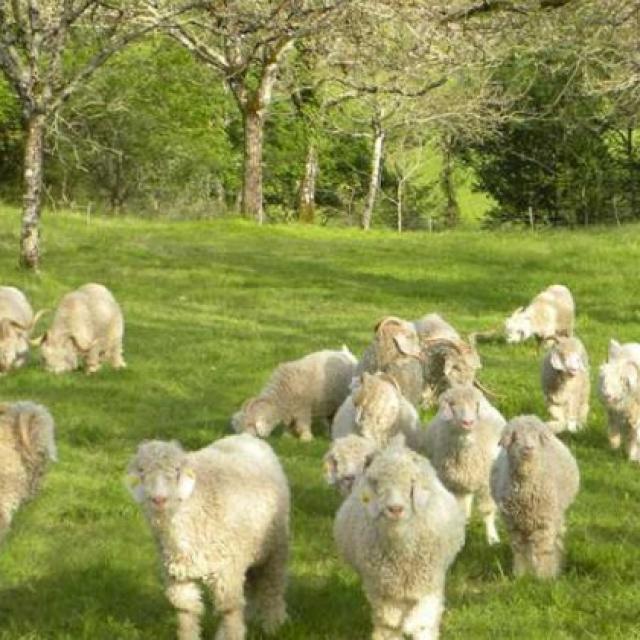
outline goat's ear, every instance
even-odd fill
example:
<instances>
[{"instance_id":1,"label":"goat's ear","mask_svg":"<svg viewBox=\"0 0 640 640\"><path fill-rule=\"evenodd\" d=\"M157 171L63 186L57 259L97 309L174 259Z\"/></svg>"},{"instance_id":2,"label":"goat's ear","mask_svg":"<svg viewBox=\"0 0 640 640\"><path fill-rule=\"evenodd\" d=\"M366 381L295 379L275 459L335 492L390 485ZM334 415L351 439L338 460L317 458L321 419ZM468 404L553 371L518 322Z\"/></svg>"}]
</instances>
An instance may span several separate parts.
<instances>
[{"instance_id":1,"label":"goat's ear","mask_svg":"<svg viewBox=\"0 0 640 640\"><path fill-rule=\"evenodd\" d=\"M609 360L615 359L621 355L622 348L619 342L612 338L609 343L608 350L608 356Z\"/></svg>"},{"instance_id":2,"label":"goat's ear","mask_svg":"<svg viewBox=\"0 0 640 640\"><path fill-rule=\"evenodd\" d=\"M135 502L140 503L144 501L144 489L141 477L138 473L130 469L125 478L125 484L127 489Z\"/></svg>"},{"instance_id":3,"label":"goat's ear","mask_svg":"<svg viewBox=\"0 0 640 640\"><path fill-rule=\"evenodd\" d=\"M411 491L411 501L414 512L418 512L426 508L429 502L429 492L424 484L420 479L416 479L412 484Z\"/></svg>"},{"instance_id":4,"label":"goat's ear","mask_svg":"<svg viewBox=\"0 0 640 640\"><path fill-rule=\"evenodd\" d=\"M324 475L326 480L328 484L332 485L336 483L337 463L333 454L329 452L323 458Z\"/></svg>"},{"instance_id":5,"label":"goat's ear","mask_svg":"<svg viewBox=\"0 0 640 640\"><path fill-rule=\"evenodd\" d=\"M420 357L421 353L420 345L416 339L412 339L408 336L401 334L397 334L393 339L396 346L402 354L415 357Z\"/></svg>"},{"instance_id":6,"label":"goat's ear","mask_svg":"<svg viewBox=\"0 0 640 640\"><path fill-rule=\"evenodd\" d=\"M34 414L25 411L18 414L16 428L16 434L18 442L23 453L28 457L32 457L36 454L37 442L36 444L37 437L35 430L35 418Z\"/></svg>"},{"instance_id":7,"label":"goat's ear","mask_svg":"<svg viewBox=\"0 0 640 640\"><path fill-rule=\"evenodd\" d=\"M195 471L188 466L186 466L181 469L178 481L178 495L181 500L185 500L189 498L193 492L196 484L196 476Z\"/></svg>"},{"instance_id":8,"label":"goat's ear","mask_svg":"<svg viewBox=\"0 0 640 640\"><path fill-rule=\"evenodd\" d=\"M505 428L499 441L499 445L504 448L508 448L516 439L516 429L512 427L505 427Z\"/></svg>"},{"instance_id":9,"label":"goat's ear","mask_svg":"<svg viewBox=\"0 0 640 640\"><path fill-rule=\"evenodd\" d=\"M555 350L551 352L550 360L551 366L558 371L564 371L565 369L564 363L559 353Z\"/></svg>"},{"instance_id":10,"label":"goat's ear","mask_svg":"<svg viewBox=\"0 0 640 640\"><path fill-rule=\"evenodd\" d=\"M638 385L639 373L638 367L635 363L629 362L625 364L623 371L623 377L625 381L629 388L634 388Z\"/></svg>"},{"instance_id":11,"label":"goat's ear","mask_svg":"<svg viewBox=\"0 0 640 640\"><path fill-rule=\"evenodd\" d=\"M589 369L589 365L588 356L585 350L580 356L580 360L581 368L582 371L586 371Z\"/></svg>"}]
</instances>

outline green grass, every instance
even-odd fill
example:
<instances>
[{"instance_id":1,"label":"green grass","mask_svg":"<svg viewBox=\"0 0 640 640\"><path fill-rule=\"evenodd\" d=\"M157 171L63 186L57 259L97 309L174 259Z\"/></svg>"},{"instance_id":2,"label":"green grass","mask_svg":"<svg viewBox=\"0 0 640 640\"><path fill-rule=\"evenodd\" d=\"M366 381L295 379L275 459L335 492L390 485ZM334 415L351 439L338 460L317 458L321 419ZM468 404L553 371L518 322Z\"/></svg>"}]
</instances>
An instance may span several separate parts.
<instances>
[{"instance_id":1,"label":"green grass","mask_svg":"<svg viewBox=\"0 0 640 640\"><path fill-rule=\"evenodd\" d=\"M0 640L174 639L174 614L164 598L156 553L144 520L124 489L122 475L137 442L146 437L177 438L190 448L201 447L226 432L229 417L245 398L256 392L278 362L346 343L358 354L366 346L375 320L388 313L413 318L437 309L463 331L490 327L548 283L564 282L574 290L579 310L578 330L592 357L593 377L611 336L627 341L639 338L636 265L640 257L639 227L584 233L453 233L398 236L392 233L277 226L258 228L247 222L155 223L131 219L86 221L80 216L49 214L44 221L46 255L40 276L17 271L18 212L0 208L0 282L24 288L36 308L53 306L62 293L92 279L109 285L124 308L127 324L125 354L130 367L122 373L106 369L92 378L79 373L56 377L39 368L35 359L29 367L0 379L0 399L32 398L49 406L57 421L60 462L53 467L38 498L20 511L0 552ZM603 411L595 397L587 431L567 439L581 466L582 490L569 518L567 569L553 584L511 578L511 557L506 541L492 550L485 545L480 521L472 521L465 546L448 579L443 639L503 639L640 638L640 514L640 470L607 448ZM291 619L279 639L359 640L370 633L369 611L355 575L337 559L331 535L332 519L340 500L322 481L321 458L328 445L326 434L307 445L275 434L270 441L282 458L293 488L293 538L288 599ZM482 381L501 394L497 405L507 415L544 411L538 379L539 357L533 346L480 345L484 363ZM216 622L209 612L205 629L211 638Z\"/></svg>"}]
</instances>

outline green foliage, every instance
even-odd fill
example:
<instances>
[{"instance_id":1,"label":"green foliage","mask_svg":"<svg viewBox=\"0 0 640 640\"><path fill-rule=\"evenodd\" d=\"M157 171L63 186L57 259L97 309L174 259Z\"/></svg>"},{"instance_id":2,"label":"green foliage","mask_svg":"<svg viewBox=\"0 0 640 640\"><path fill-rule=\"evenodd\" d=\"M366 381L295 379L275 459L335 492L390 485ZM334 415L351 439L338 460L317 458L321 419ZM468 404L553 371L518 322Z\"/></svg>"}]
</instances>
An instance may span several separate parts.
<instances>
[{"instance_id":1,"label":"green foliage","mask_svg":"<svg viewBox=\"0 0 640 640\"><path fill-rule=\"evenodd\" d=\"M0 74L0 194L6 197L15 197L16 193L19 188L21 177L22 135L20 109L17 101L10 87Z\"/></svg>"},{"instance_id":2,"label":"green foliage","mask_svg":"<svg viewBox=\"0 0 640 640\"><path fill-rule=\"evenodd\" d=\"M157 37L129 47L98 72L91 83L78 94L65 110L60 121L60 128L51 135L50 146L57 146L55 160L50 167L47 179L62 198L103 201L112 211L132 207L166 215L176 211L182 216L190 211L208 213L224 207L227 198L232 202L239 185L239 155L229 136L232 121L238 117L231 99L224 91L219 79L193 60L191 55L172 41Z\"/></svg>"},{"instance_id":3,"label":"green foliage","mask_svg":"<svg viewBox=\"0 0 640 640\"><path fill-rule=\"evenodd\" d=\"M586 63L570 48L548 49L543 55L514 52L507 56L496 72L494 80L501 88L504 98L512 101L511 106L516 116L508 119L480 141L462 141L466 148L463 155L477 173L479 189L486 191L497 201L496 207L489 213L489 222L528 223L530 208L537 223L570 225L612 221L614 199L627 200L629 191L621 189L621 164L616 161L615 140L609 135L614 125L610 117L610 110L604 98L590 89L587 84L588 71ZM638 181L637 159L626 169L636 172L625 179Z\"/></svg>"},{"instance_id":4,"label":"green foliage","mask_svg":"<svg viewBox=\"0 0 640 640\"><path fill-rule=\"evenodd\" d=\"M178 438L189 448L199 448L227 432L230 414L264 383L275 364L321 348L339 348L344 341L359 355L371 337L372 323L387 313L413 318L437 309L464 333L497 325L511 311L549 283L561 280L574 290L579 310L577 328L591 355L593 383L610 337L635 341L640 318L630 266L640 257L635 228L592 232L494 233L397 234L272 225L259 228L246 221L153 222L129 218L92 220L63 213L48 217L47 248L41 275L17 271L13 252L18 243L18 211L0 208L0 281L23 287L36 307L52 307L64 292L90 280L110 285L124 308L127 323L125 353L130 368L120 373L107 368L95 376L46 374L34 356L29 367L2 378L2 400L32 398L49 406L57 421L60 459L46 478L41 495L19 512L9 535L0 548L0 640L173 640L176 619L163 594L160 569L152 539L139 510L128 497L121 478L138 442L145 438ZM506 534L498 548L487 547L478 515L470 523L466 544L449 577L442 640L508 638L521 640L628 639L640 638L638 569L640 565L638 470L606 445L604 412L595 398L588 426L581 434L563 436L581 464L582 489L568 519L567 567L558 581L513 580ZM329 441L320 424L316 441L306 445L277 433L269 439L283 461L293 489L293 533L288 600L291 619L277 640L363 640L370 635L370 613L357 578L337 557L330 529L340 498L323 482L321 460ZM545 410L538 380L540 359L534 345L481 344L482 381L498 393L497 406L508 416ZM204 637L213 637L215 621L208 611ZM250 640L263 637L252 629Z\"/></svg>"}]
</instances>

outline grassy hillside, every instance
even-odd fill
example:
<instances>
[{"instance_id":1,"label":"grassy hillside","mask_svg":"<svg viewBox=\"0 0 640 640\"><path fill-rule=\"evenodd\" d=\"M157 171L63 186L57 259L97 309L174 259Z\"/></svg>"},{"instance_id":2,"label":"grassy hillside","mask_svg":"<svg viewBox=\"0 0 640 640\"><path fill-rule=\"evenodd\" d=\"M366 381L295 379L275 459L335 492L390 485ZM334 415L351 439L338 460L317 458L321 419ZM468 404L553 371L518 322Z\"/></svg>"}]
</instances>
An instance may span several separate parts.
<instances>
[{"instance_id":1,"label":"grassy hillside","mask_svg":"<svg viewBox=\"0 0 640 640\"><path fill-rule=\"evenodd\" d=\"M131 219L86 221L77 216L47 215L45 222L46 253L42 273L34 277L16 270L17 212L0 209L0 283L23 287L36 307L52 307L65 291L91 280L108 284L122 304L128 325L124 351L130 367L122 373L106 369L92 378L79 373L56 377L39 368L35 357L30 367L0 379L1 399L32 398L49 406L57 421L60 459L46 479L42 494L19 513L0 551L0 640L168 640L175 637L174 613L164 598L154 546L139 510L128 497L122 479L129 458L142 438L179 438L187 448L198 448L225 433L230 415L246 397L256 392L278 362L346 343L359 354L369 340L374 322L386 313L412 318L437 309L463 331L490 327L548 283L563 282L574 290L579 310L578 331L590 352L594 373L611 335L625 341L640 338L636 268L640 255L637 228L586 233L508 234L459 233L399 236L387 233L284 227L257 228L246 222L150 223ZM607 448L603 412L596 398L587 431L565 439L579 460L583 489L569 517L568 560L564 577L550 584L511 577L511 554L505 540L498 548L487 548L478 518L469 527L467 542L449 577L442 639L640 639L638 607L640 600L640 471ZM291 621L278 637L283 640L360 640L370 633L369 612L355 575L337 559L331 535L332 519L340 500L322 481L321 458L328 444L324 433L309 445L275 434L270 440L282 459L293 488L293 539L288 599ZM497 405L507 415L544 411L538 379L539 357L532 345L515 346L481 345L484 367L481 380L501 394ZM209 613L205 629L211 638L216 622Z\"/></svg>"}]
</instances>

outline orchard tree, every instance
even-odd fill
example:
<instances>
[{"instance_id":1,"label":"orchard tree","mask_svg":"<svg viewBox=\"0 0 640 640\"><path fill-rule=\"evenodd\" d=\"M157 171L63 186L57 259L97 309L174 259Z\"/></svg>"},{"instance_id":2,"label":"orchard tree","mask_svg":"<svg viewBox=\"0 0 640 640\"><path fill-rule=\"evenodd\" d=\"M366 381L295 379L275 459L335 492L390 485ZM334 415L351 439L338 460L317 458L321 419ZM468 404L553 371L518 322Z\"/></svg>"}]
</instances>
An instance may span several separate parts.
<instances>
[{"instance_id":1,"label":"orchard tree","mask_svg":"<svg viewBox=\"0 0 640 640\"><path fill-rule=\"evenodd\" d=\"M297 41L322 36L329 38L331 29L344 15L353 0L219 0L208 3L207 9L175 22L168 32L201 61L221 73L236 102L243 119L244 135L244 160L241 208L244 215L254 218L258 223L263 223L263 150L265 122L273 96L274 86L281 66ZM151 16L156 17L158 3L150 3Z\"/></svg>"},{"instance_id":2,"label":"orchard tree","mask_svg":"<svg viewBox=\"0 0 640 640\"><path fill-rule=\"evenodd\" d=\"M72 95L113 55L135 38L155 27L157 21L141 20L138 0L115 0L109 3L99 0L0 0L0 67L18 99L21 109L25 139L23 169L23 203L20 242L20 263L30 269L37 269L41 258L40 235L40 224L43 184L44 142L47 125L68 98ZM166 17L159 14L155 17L161 20Z\"/></svg>"}]
</instances>

